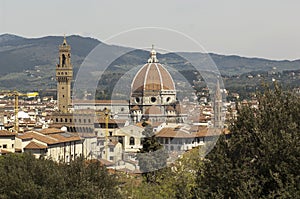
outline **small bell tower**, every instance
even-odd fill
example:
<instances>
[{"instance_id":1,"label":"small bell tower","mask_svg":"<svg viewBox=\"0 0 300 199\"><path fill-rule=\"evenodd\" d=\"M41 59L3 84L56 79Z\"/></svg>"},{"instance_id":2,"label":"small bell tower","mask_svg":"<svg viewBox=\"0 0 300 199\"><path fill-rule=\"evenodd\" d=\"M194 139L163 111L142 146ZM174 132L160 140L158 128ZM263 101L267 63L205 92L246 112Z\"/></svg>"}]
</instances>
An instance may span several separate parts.
<instances>
[{"instance_id":1,"label":"small bell tower","mask_svg":"<svg viewBox=\"0 0 300 199\"><path fill-rule=\"evenodd\" d=\"M67 113L68 109L71 105L71 84L73 76L73 68L71 62L71 52L70 54L71 49L70 45L67 44L66 38L65 36L63 42L59 47L59 62L56 67L56 71L57 89L57 94L58 106L59 112Z\"/></svg>"},{"instance_id":2,"label":"small bell tower","mask_svg":"<svg viewBox=\"0 0 300 199\"><path fill-rule=\"evenodd\" d=\"M220 87L219 80L217 80L216 91L215 89L214 104L214 127L219 129L223 128L222 113L222 96Z\"/></svg>"}]
</instances>

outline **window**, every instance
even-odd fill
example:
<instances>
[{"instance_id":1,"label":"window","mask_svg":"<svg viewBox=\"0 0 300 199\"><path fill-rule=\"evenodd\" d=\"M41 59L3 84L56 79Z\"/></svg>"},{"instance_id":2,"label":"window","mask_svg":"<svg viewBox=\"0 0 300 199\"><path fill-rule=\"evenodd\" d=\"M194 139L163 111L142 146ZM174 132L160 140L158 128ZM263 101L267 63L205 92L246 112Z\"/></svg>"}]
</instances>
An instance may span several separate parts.
<instances>
[{"instance_id":1,"label":"window","mask_svg":"<svg viewBox=\"0 0 300 199\"><path fill-rule=\"evenodd\" d=\"M156 98L155 97L151 97L151 102L154 103L156 102Z\"/></svg>"},{"instance_id":2,"label":"window","mask_svg":"<svg viewBox=\"0 0 300 199\"><path fill-rule=\"evenodd\" d=\"M109 135L111 138L112 135L112 131L109 131Z\"/></svg>"},{"instance_id":3,"label":"window","mask_svg":"<svg viewBox=\"0 0 300 199\"><path fill-rule=\"evenodd\" d=\"M109 151L112 152L114 152L114 148L111 147Z\"/></svg>"},{"instance_id":4,"label":"window","mask_svg":"<svg viewBox=\"0 0 300 199\"><path fill-rule=\"evenodd\" d=\"M63 53L62 55L62 66L64 66L66 61L66 57Z\"/></svg>"},{"instance_id":5,"label":"window","mask_svg":"<svg viewBox=\"0 0 300 199\"><path fill-rule=\"evenodd\" d=\"M115 157L111 156L110 155L109 160L113 161L115 159L113 158Z\"/></svg>"},{"instance_id":6,"label":"window","mask_svg":"<svg viewBox=\"0 0 300 199\"><path fill-rule=\"evenodd\" d=\"M72 123L72 119L68 120L71 122L69 123Z\"/></svg>"},{"instance_id":7,"label":"window","mask_svg":"<svg viewBox=\"0 0 300 199\"><path fill-rule=\"evenodd\" d=\"M7 148L7 144L3 144L3 148Z\"/></svg>"},{"instance_id":8,"label":"window","mask_svg":"<svg viewBox=\"0 0 300 199\"><path fill-rule=\"evenodd\" d=\"M118 142L120 142L123 146L123 140L122 136L119 136L118 138Z\"/></svg>"},{"instance_id":9,"label":"window","mask_svg":"<svg viewBox=\"0 0 300 199\"><path fill-rule=\"evenodd\" d=\"M67 123L67 118L65 118L65 122Z\"/></svg>"},{"instance_id":10,"label":"window","mask_svg":"<svg viewBox=\"0 0 300 199\"><path fill-rule=\"evenodd\" d=\"M178 142L178 144L182 144L182 139L179 139Z\"/></svg>"},{"instance_id":11,"label":"window","mask_svg":"<svg viewBox=\"0 0 300 199\"><path fill-rule=\"evenodd\" d=\"M130 145L135 145L135 141L134 137L130 137Z\"/></svg>"},{"instance_id":12,"label":"window","mask_svg":"<svg viewBox=\"0 0 300 199\"><path fill-rule=\"evenodd\" d=\"M165 138L165 144L169 144L169 138Z\"/></svg>"},{"instance_id":13,"label":"window","mask_svg":"<svg viewBox=\"0 0 300 199\"><path fill-rule=\"evenodd\" d=\"M12 148L14 148L14 144L12 144Z\"/></svg>"},{"instance_id":14,"label":"window","mask_svg":"<svg viewBox=\"0 0 300 199\"><path fill-rule=\"evenodd\" d=\"M181 149L181 146L177 146L178 151L182 150Z\"/></svg>"},{"instance_id":15,"label":"window","mask_svg":"<svg viewBox=\"0 0 300 199\"><path fill-rule=\"evenodd\" d=\"M56 120L57 123L59 121L57 117Z\"/></svg>"}]
</instances>

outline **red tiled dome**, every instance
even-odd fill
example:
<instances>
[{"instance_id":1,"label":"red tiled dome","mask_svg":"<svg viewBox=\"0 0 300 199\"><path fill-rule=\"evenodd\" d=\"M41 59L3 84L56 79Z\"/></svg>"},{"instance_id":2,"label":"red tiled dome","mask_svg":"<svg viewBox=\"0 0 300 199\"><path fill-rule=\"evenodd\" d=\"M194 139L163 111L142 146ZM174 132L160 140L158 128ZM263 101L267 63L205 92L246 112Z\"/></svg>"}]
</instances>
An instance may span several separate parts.
<instances>
[{"instance_id":1,"label":"red tiled dome","mask_svg":"<svg viewBox=\"0 0 300 199\"><path fill-rule=\"evenodd\" d=\"M143 66L138 72L134 78L131 87L131 93L134 94L141 94L141 93L145 94L149 94L155 92L155 93L161 91L169 91L167 90L175 91L175 87L174 82L171 76L167 70L160 64L159 65L158 60L156 57L156 52L153 48L153 45L150 54L150 58L148 59L148 63Z\"/></svg>"},{"instance_id":2,"label":"red tiled dome","mask_svg":"<svg viewBox=\"0 0 300 199\"><path fill-rule=\"evenodd\" d=\"M172 78L168 71L160 64L158 63L147 63L142 67L136 75L134 79L131 87L132 91L132 93L138 93L146 91L153 91L170 90L174 91L175 90L175 86Z\"/></svg>"}]
</instances>

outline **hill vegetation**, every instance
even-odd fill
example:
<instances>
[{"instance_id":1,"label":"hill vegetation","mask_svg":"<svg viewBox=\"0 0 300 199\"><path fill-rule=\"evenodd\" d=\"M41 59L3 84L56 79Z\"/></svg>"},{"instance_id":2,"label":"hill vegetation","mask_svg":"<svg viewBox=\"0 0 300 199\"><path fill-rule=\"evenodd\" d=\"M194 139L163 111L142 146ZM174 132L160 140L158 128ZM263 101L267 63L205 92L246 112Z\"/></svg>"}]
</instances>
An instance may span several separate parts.
<instances>
[{"instance_id":1,"label":"hill vegetation","mask_svg":"<svg viewBox=\"0 0 300 199\"><path fill-rule=\"evenodd\" d=\"M58 45L62 43L63 37L59 36L50 36L39 38L25 38L14 35L5 34L0 36L0 89L17 89L22 91L47 89L56 88L55 73L55 67L58 60ZM239 76L243 74L258 71L267 72L273 70L277 72L281 72L285 70L300 70L300 60L290 61L285 60L281 61L268 60L257 58L248 58L236 56L228 56L213 54L209 53L209 57L214 61L222 75L228 77ZM191 82L199 77L199 75L193 75L193 66L186 60L179 56L179 54L198 63L209 65L206 54L196 53L167 53L158 55L160 62L171 67L180 72ZM72 61L74 69L74 78L78 70L85 57L99 44L103 44L104 48L125 48L125 47L105 45L96 39L72 35L67 38L67 42L71 45L72 57ZM109 66L106 79L116 79L132 68L145 63L148 58L148 52L141 50L134 50L116 60ZM103 90L111 88L111 86L104 85Z\"/></svg>"}]
</instances>

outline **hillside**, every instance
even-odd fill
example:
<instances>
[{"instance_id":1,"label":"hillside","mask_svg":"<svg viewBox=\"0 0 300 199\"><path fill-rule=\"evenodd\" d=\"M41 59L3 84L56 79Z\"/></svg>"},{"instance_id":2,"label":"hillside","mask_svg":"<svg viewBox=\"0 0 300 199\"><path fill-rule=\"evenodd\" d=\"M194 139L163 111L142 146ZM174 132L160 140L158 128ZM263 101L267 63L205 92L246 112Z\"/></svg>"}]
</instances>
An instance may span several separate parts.
<instances>
[{"instance_id":1,"label":"hillside","mask_svg":"<svg viewBox=\"0 0 300 199\"><path fill-rule=\"evenodd\" d=\"M4 34L0 36L0 89L36 90L51 88L55 88L56 83L55 78L55 66L58 60L58 45L62 43L63 37L57 36L50 36L39 38L25 38L14 35ZM277 72L285 70L296 70L300 69L300 60L292 61L278 61L255 58L248 58L236 56L228 56L213 54L209 54L216 64L222 75L227 76L240 75L244 73L248 73L254 71L269 71L275 68ZM72 59L75 74L84 59L89 53L93 49L101 42L96 39L72 35L67 38L67 42L71 45ZM144 63L148 58L148 52L140 50L135 50L116 60L109 68L110 71L123 73L127 70ZM158 57L161 63L166 64L180 71L185 71L193 68L190 63L183 59L175 53L168 53L166 54L159 54ZM206 55L197 53L180 53L196 63L201 63L205 65L207 60L205 60ZM122 48L124 47L111 46L104 44L106 48Z\"/></svg>"}]
</instances>

